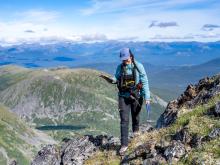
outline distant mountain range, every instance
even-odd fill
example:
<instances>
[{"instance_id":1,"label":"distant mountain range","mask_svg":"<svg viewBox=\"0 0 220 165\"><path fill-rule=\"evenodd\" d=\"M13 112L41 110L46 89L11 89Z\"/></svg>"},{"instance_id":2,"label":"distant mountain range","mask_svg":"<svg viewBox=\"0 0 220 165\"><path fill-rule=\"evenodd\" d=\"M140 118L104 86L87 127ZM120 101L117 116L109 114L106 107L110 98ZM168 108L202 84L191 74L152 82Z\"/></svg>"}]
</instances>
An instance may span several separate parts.
<instances>
[{"instance_id":1,"label":"distant mountain range","mask_svg":"<svg viewBox=\"0 0 220 165\"><path fill-rule=\"evenodd\" d=\"M0 47L0 65L11 64L16 64L31 68L36 67L51 67L61 65L72 67L75 67L81 65L86 65L96 63L110 63L119 62L119 57L118 57L120 49L124 47L130 47L138 60L156 65L171 66L186 66L197 65L219 57L220 57L220 42L203 43L197 42L173 42L169 43L161 42L126 42L110 41L106 42L86 43L74 43L68 42L62 41L64 42L52 42L51 44L33 43L31 44L23 43L19 45L16 45L4 47Z\"/></svg>"},{"instance_id":2,"label":"distant mountain range","mask_svg":"<svg viewBox=\"0 0 220 165\"><path fill-rule=\"evenodd\" d=\"M4 47L0 47L0 65L5 65L12 64L24 66L30 68L47 68L61 66L65 66L75 68L90 68L106 72L110 74L114 74L116 68L120 61L119 57L118 57L120 49L124 47L130 47L134 53L136 59L144 64L148 75L151 88L153 88L157 91L163 91L164 99L168 101L174 98L183 91L187 84L195 82L202 77L215 74L219 72L220 46L220 41L207 43L193 42L173 42L169 43L159 42L124 42L114 41L90 43L74 43L66 41L56 41L58 42L34 43L23 43L19 45L15 45ZM164 95L166 92L169 95ZM172 88L176 90L169 90Z\"/></svg>"}]
</instances>

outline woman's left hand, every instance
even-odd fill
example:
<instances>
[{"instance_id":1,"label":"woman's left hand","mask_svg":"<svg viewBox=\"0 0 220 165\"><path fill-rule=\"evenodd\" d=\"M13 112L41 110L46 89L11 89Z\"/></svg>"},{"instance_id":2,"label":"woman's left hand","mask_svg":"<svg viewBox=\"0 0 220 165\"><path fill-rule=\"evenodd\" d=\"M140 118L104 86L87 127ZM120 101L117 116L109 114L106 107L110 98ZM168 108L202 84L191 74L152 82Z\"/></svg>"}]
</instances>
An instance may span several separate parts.
<instances>
[{"instance_id":1,"label":"woman's left hand","mask_svg":"<svg viewBox=\"0 0 220 165\"><path fill-rule=\"evenodd\" d=\"M145 102L147 106L147 103L149 105L150 104L150 100L146 100Z\"/></svg>"}]
</instances>

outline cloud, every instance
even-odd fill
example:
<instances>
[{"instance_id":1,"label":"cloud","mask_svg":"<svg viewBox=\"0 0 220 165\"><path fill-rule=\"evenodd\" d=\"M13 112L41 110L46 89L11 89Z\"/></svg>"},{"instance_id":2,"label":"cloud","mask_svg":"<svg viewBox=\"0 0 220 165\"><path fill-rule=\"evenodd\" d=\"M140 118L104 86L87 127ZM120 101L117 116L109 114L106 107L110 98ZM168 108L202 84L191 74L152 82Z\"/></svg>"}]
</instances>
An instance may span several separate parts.
<instances>
[{"instance_id":1,"label":"cloud","mask_svg":"<svg viewBox=\"0 0 220 165\"><path fill-rule=\"evenodd\" d=\"M200 28L205 31L212 31L217 28L220 28L220 25L212 24L206 24L202 26L204 27Z\"/></svg>"},{"instance_id":2,"label":"cloud","mask_svg":"<svg viewBox=\"0 0 220 165\"><path fill-rule=\"evenodd\" d=\"M210 33L208 34L199 34L195 35L195 37L204 39L211 38L220 38L220 34L219 33L215 34L217 33Z\"/></svg>"},{"instance_id":3,"label":"cloud","mask_svg":"<svg viewBox=\"0 0 220 165\"><path fill-rule=\"evenodd\" d=\"M150 39L155 40L191 40L206 39L213 39L220 38L220 34L212 33L208 33L210 34L190 34L182 36L166 35L155 35L155 36L150 38Z\"/></svg>"},{"instance_id":4,"label":"cloud","mask_svg":"<svg viewBox=\"0 0 220 165\"><path fill-rule=\"evenodd\" d=\"M184 36L180 36L166 35L155 35L155 36L150 38L150 39L155 40L185 40L194 39L195 37L194 36L189 34L189 35Z\"/></svg>"},{"instance_id":5,"label":"cloud","mask_svg":"<svg viewBox=\"0 0 220 165\"><path fill-rule=\"evenodd\" d=\"M152 21L152 23L147 27L151 28L154 27L165 28L170 27L174 27L178 26L177 22L162 22Z\"/></svg>"},{"instance_id":6,"label":"cloud","mask_svg":"<svg viewBox=\"0 0 220 165\"><path fill-rule=\"evenodd\" d=\"M26 30L23 32L28 33L35 33L35 31L31 30Z\"/></svg>"},{"instance_id":7,"label":"cloud","mask_svg":"<svg viewBox=\"0 0 220 165\"><path fill-rule=\"evenodd\" d=\"M105 34L101 34L98 33L94 34L90 34L78 35L74 35L69 39L75 40L73 41L86 42L101 41L107 41L108 39L108 38Z\"/></svg>"},{"instance_id":8,"label":"cloud","mask_svg":"<svg viewBox=\"0 0 220 165\"><path fill-rule=\"evenodd\" d=\"M133 1L129 0L120 0L122 1L116 0L90 0L91 6L87 7L88 8L81 9L81 13L85 15L99 14L104 13L110 13L119 12L130 11L134 12L135 10L146 9L150 10L153 9L157 8L163 9L167 9L179 7L182 8L190 6L192 8L197 8L197 3L198 5L202 3L210 4L204 0L186 0L182 1L178 0L165 0L167 1L159 0L137 0Z\"/></svg>"},{"instance_id":9,"label":"cloud","mask_svg":"<svg viewBox=\"0 0 220 165\"><path fill-rule=\"evenodd\" d=\"M138 40L140 38L137 36L130 36L132 37L127 37L117 38L117 40L122 41L131 41Z\"/></svg>"},{"instance_id":10,"label":"cloud","mask_svg":"<svg viewBox=\"0 0 220 165\"><path fill-rule=\"evenodd\" d=\"M53 21L55 21L60 15L61 14L55 11L43 10L34 9L30 9L32 10L28 10L23 12L16 13L16 17L18 17L21 21L25 22L38 23L47 23Z\"/></svg>"}]
</instances>

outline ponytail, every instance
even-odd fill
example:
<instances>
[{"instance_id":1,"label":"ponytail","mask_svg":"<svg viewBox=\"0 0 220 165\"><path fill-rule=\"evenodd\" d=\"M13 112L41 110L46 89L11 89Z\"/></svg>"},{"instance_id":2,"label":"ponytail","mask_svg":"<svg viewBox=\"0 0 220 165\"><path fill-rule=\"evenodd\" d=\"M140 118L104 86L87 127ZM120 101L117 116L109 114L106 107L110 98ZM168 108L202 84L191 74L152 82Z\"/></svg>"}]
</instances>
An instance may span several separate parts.
<instances>
[{"instance_id":1,"label":"ponytail","mask_svg":"<svg viewBox=\"0 0 220 165\"><path fill-rule=\"evenodd\" d=\"M134 55L129 48L130 57L131 55L132 62L134 66L137 70L140 74L141 73L139 69L136 64L135 60L134 59Z\"/></svg>"}]
</instances>

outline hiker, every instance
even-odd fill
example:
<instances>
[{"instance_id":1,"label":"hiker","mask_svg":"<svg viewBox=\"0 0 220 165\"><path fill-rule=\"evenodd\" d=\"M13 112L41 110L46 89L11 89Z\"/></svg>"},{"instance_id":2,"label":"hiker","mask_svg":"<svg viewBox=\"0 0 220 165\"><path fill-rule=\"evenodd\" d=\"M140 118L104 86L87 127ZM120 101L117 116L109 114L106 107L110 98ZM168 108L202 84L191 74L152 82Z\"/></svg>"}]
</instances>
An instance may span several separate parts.
<instances>
[{"instance_id":1,"label":"hiker","mask_svg":"<svg viewBox=\"0 0 220 165\"><path fill-rule=\"evenodd\" d=\"M112 79L102 75L101 77L112 83L116 83L118 87L119 92L118 94L119 98L118 102L120 115L121 139L121 147L119 153L120 154L122 155L127 150L128 146L129 119L129 114L131 110L132 122L132 130L135 136L138 134L139 130L139 113L140 113L143 102L147 105L151 104L150 103L150 93L149 89L148 80L145 70L142 64L135 60L133 54L129 48L123 48L120 52L120 58L122 62L122 63L118 65L114 78Z\"/></svg>"}]
</instances>

